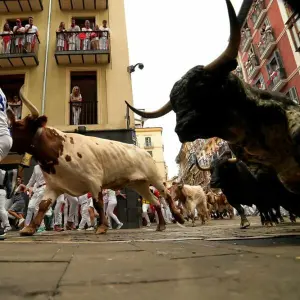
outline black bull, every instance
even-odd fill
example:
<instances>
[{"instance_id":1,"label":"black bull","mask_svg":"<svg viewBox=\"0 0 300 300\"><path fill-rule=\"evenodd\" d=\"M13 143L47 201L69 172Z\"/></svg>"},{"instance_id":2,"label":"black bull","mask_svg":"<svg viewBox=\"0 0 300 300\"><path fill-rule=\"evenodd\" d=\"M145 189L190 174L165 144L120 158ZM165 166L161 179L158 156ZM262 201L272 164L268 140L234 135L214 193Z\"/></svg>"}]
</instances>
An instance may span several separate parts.
<instances>
[{"instance_id":1,"label":"black bull","mask_svg":"<svg viewBox=\"0 0 300 300\"><path fill-rule=\"evenodd\" d=\"M148 112L140 111L128 105L137 114L145 118L158 118L173 110L176 114L176 126L175 130L181 142L191 142L198 138L205 138L218 137L230 142L230 147L238 158L246 163L251 170L253 165L261 166L262 169L266 167L272 172L274 171L286 188L300 195L300 106L294 103L282 94L259 90L243 82L231 72L237 67L236 59L240 43L240 25L230 1L226 0L229 14L230 26L230 36L229 43L226 49L215 61L205 66L197 66L188 71L182 78L175 83L170 95L170 100L161 108L154 112Z\"/></svg>"},{"instance_id":2,"label":"black bull","mask_svg":"<svg viewBox=\"0 0 300 300\"><path fill-rule=\"evenodd\" d=\"M291 212L292 211L300 215L300 196L294 194L286 190L278 179L275 172L272 173L270 170L263 170L260 168L258 172L254 175L242 161L237 161L234 159L230 159L231 153L227 152L219 158L213 161L209 168L205 168L198 166L201 170L210 170L211 174L210 188L220 188L226 196L228 201L239 213L241 217L241 227L246 227L248 222L245 216L244 211L240 204L250 205L255 204L259 210L263 221L263 219L267 222L273 221L275 217L272 212L273 207L277 212L276 217L280 217L279 206L282 206L289 211L291 220L294 221L295 217Z\"/></svg>"}]
</instances>

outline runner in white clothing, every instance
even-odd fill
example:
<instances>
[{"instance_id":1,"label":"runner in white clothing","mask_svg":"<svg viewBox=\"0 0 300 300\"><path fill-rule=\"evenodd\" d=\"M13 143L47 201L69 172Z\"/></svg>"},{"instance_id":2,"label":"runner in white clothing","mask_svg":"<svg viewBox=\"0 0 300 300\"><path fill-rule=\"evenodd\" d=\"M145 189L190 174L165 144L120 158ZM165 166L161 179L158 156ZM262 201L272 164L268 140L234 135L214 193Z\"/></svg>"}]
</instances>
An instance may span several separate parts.
<instances>
[{"instance_id":1,"label":"runner in white clothing","mask_svg":"<svg viewBox=\"0 0 300 300\"><path fill-rule=\"evenodd\" d=\"M85 228L85 224L89 225L88 226L87 230L94 230L91 223L91 219L89 214L89 210L90 202L93 201L90 193L88 193L79 197L78 198L78 202L80 206L81 204L81 221L77 230L84 230Z\"/></svg>"},{"instance_id":2,"label":"runner in white clothing","mask_svg":"<svg viewBox=\"0 0 300 300\"><path fill-rule=\"evenodd\" d=\"M9 230L11 230L11 227L9 223L7 210L5 209L6 197L6 190L4 189L6 177L7 176L6 171L0 169L0 224L2 221L2 225L4 229L4 232L6 232Z\"/></svg>"},{"instance_id":3,"label":"runner in white clothing","mask_svg":"<svg viewBox=\"0 0 300 300\"><path fill-rule=\"evenodd\" d=\"M9 131L8 124L8 120L6 112L7 108L7 101L6 97L1 88L0 89L0 161L4 159L8 154L12 146L12 139Z\"/></svg>"},{"instance_id":4,"label":"runner in white clothing","mask_svg":"<svg viewBox=\"0 0 300 300\"><path fill-rule=\"evenodd\" d=\"M114 208L115 208L117 204L117 200L115 191L108 189L104 189L103 191L103 195L107 197L107 205L106 214L108 219L108 223L109 229L112 229L111 221L111 217L117 224L117 228L115 229L120 229L123 225L123 223L119 221L118 217L114 214Z\"/></svg>"}]
</instances>

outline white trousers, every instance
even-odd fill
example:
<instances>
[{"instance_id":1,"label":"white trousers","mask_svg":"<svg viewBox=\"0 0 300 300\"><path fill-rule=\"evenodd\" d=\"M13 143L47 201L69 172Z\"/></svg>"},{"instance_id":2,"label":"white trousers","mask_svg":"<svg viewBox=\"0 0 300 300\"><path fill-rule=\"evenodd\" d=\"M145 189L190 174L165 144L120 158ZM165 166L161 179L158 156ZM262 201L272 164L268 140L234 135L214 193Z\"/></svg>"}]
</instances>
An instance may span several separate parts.
<instances>
[{"instance_id":1,"label":"white trousers","mask_svg":"<svg viewBox=\"0 0 300 300\"><path fill-rule=\"evenodd\" d=\"M80 116L81 110L81 108L77 106L72 106L73 116L73 125L79 125Z\"/></svg>"},{"instance_id":2,"label":"white trousers","mask_svg":"<svg viewBox=\"0 0 300 300\"><path fill-rule=\"evenodd\" d=\"M117 204L117 201L109 201L107 204L106 215L107 213L108 220L108 224L110 228L111 226L111 217L118 225L121 224L121 223L118 218L114 213L115 212L113 212Z\"/></svg>"},{"instance_id":3,"label":"white trousers","mask_svg":"<svg viewBox=\"0 0 300 300\"><path fill-rule=\"evenodd\" d=\"M10 226L8 218L8 214L6 208L5 210L6 196L6 191L4 189L0 189L0 220L2 223L3 227L5 227Z\"/></svg>"},{"instance_id":4,"label":"white trousers","mask_svg":"<svg viewBox=\"0 0 300 300\"><path fill-rule=\"evenodd\" d=\"M65 205L65 200L64 193L57 198L55 207L54 212L54 225L62 225L62 215L61 208L64 203Z\"/></svg>"},{"instance_id":5,"label":"white trousers","mask_svg":"<svg viewBox=\"0 0 300 300\"><path fill-rule=\"evenodd\" d=\"M150 204L147 204L143 203L142 206L142 215L146 220L148 225L149 224L151 223L149 218L148 211L148 210L150 206Z\"/></svg>"},{"instance_id":6,"label":"white trousers","mask_svg":"<svg viewBox=\"0 0 300 300\"><path fill-rule=\"evenodd\" d=\"M91 221L89 213L89 203L87 202L81 205L81 221L79 225L79 229L84 229L85 224L87 224L89 228L90 226L91 228Z\"/></svg>"},{"instance_id":7,"label":"white trousers","mask_svg":"<svg viewBox=\"0 0 300 300\"><path fill-rule=\"evenodd\" d=\"M27 213L25 221L25 226L28 226L30 223L33 217L37 214L39 209L39 205L43 198L46 186L44 185L43 187L37 188L30 200L29 203L27 211Z\"/></svg>"},{"instance_id":8,"label":"white trousers","mask_svg":"<svg viewBox=\"0 0 300 300\"><path fill-rule=\"evenodd\" d=\"M76 197L71 196L67 194L65 194L66 200L67 200L66 203L64 213L65 216L69 216L67 218L65 217L66 218L68 222L74 222L76 226L78 223L78 198ZM69 214L65 213L68 211L68 206L69 208Z\"/></svg>"},{"instance_id":9,"label":"white trousers","mask_svg":"<svg viewBox=\"0 0 300 300\"><path fill-rule=\"evenodd\" d=\"M11 136L5 134L0 136L0 161L4 159L8 154L12 146L12 140Z\"/></svg>"}]
</instances>

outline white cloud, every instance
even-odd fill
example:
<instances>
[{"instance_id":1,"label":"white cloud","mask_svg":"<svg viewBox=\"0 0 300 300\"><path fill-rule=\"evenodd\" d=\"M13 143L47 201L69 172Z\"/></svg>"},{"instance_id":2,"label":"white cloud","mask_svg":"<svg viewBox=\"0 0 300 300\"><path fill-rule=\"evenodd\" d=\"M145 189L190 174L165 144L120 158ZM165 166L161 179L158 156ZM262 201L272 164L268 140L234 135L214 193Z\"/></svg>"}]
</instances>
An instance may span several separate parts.
<instances>
[{"instance_id":1,"label":"white cloud","mask_svg":"<svg viewBox=\"0 0 300 300\"><path fill-rule=\"evenodd\" d=\"M132 76L132 82L134 102L135 107L150 110L156 110L169 100L169 94L175 82L191 68L197 65L205 65L218 56L227 46L229 35L229 21L225 1L221 0L200 1L194 0L125 0L126 22L129 48L130 64L141 62L146 66L143 70L136 69ZM165 159L169 169L169 177L176 175L178 171L175 159L181 145L174 130L176 122L174 113L155 120L147 120L144 126L163 126L163 136L165 148ZM242 0L231 0L237 13L240 8Z\"/></svg>"}]
</instances>

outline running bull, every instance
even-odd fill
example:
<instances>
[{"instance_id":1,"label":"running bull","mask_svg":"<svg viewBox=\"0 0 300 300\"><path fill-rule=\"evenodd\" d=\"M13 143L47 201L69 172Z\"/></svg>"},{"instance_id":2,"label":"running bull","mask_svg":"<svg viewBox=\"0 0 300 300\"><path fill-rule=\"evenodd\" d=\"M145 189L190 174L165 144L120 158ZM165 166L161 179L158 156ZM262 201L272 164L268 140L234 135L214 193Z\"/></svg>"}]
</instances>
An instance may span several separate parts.
<instances>
[{"instance_id":1,"label":"running bull","mask_svg":"<svg viewBox=\"0 0 300 300\"><path fill-rule=\"evenodd\" d=\"M195 227L195 209L196 209L199 217L201 218L202 224L205 224L205 221L210 219L208 210L207 205L207 197L201 186L193 186L181 183L176 183L171 186L170 190L172 198L175 202L177 199L183 206L186 211L187 211L188 215L192 220L192 226Z\"/></svg>"},{"instance_id":2,"label":"running bull","mask_svg":"<svg viewBox=\"0 0 300 300\"><path fill-rule=\"evenodd\" d=\"M23 86L20 91L20 97L25 105L29 108L31 114L20 121L16 120L13 112L9 110L7 114L11 125L11 132L13 140L13 145L11 151L31 154L40 165L46 181L46 190L38 212L29 225L20 232L21 235L33 235L43 219L46 212L60 194L66 193L75 196L79 196L91 192L94 202L94 206L100 217L100 224L97 229L96 233L101 234L106 232L108 228L107 220L104 215L102 193L102 189L120 189L126 186L134 190L144 198L150 201L155 205L159 219L157 230L165 230L165 224L159 203L149 189L149 183L155 186L167 201L175 219L180 223L184 223L184 219L176 208L159 175L154 161L147 152L133 145L77 134L62 132L54 128L46 126L47 116L40 116L36 107L23 95Z\"/></svg>"},{"instance_id":3,"label":"running bull","mask_svg":"<svg viewBox=\"0 0 300 300\"><path fill-rule=\"evenodd\" d=\"M140 111L126 103L132 111L145 118L157 118L165 115L172 110L176 113L176 126L175 130L181 142L193 141L198 138L205 138L218 137L228 141L231 149L235 152L234 146L241 148L235 155L242 160L249 166L253 163L268 166L274 169L278 177L287 189L296 193L300 194L300 106L294 103L282 94L265 91L254 88L242 81L230 71L236 70L237 64L236 58L240 44L240 26L230 0L226 0L230 23L230 39L226 50L213 62L205 66L196 66L188 71L180 80L175 83L170 95L170 100L159 110L152 112ZM214 116L214 121L210 120L212 112Z\"/></svg>"},{"instance_id":4,"label":"running bull","mask_svg":"<svg viewBox=\"0 0 300 300\"><path fill-rule=\"evenodd\" d=\"M261 214L262 223L269 225L272 225L272 221L277 222L277 218L282 219L279 209L280 205L284 206L288 211L295 211L299 208L300 198L299 196L286 190L278 179L274 172L272 176L270 169L263 173L261 167L258 173L252 173L242 161L237 161L236 158L231 158L231 152L227 151L221 156L212 162L210 166L206 167L198 165L198 168L204 171L210 171L211 175L210 188L221 188L227 198L229 203L237 210L241 217L241 228L247 228L250 224L245 215L244 210L240 204L244 204L250 206L255 203ZM295 217L290 213L291 222L295 220ZM273 212L273 207L276 212L276 217Z\"/></svg>"}]
</instances>

